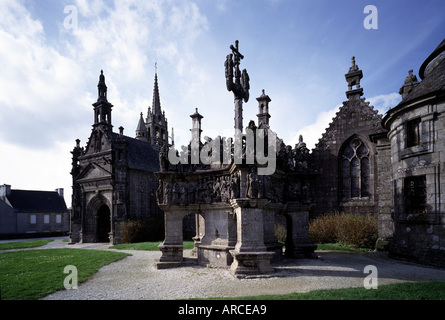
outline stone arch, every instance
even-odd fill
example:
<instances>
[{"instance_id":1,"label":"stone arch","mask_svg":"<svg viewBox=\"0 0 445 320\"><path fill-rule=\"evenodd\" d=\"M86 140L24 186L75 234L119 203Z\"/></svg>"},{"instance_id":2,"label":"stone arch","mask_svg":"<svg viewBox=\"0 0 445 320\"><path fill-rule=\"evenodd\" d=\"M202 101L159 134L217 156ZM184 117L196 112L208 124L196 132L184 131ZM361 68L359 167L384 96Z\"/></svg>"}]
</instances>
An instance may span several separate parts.
<instances>
[{"instance_id":1,"label":"stone arch","mask_svg":"<svg viewBox=\"0 0 445 320\"><path fill-rule=\"evenodd\" d=\"M84 231L84 242L109 242L109 234L111 231L111 214L112 210L108 200L104 197L100 195L96 195L89 201L87 206L86 215Z\"/></svg>"},{"instance_id":2,"label":"stone arch","mask_svg":"<svg viewBox=\"0 0 445 320\"><path fill-rule=\"evenodd\" d=\"M97 222L96 227L96 241L99 242L109 242L110 240L109 235L111 231L111 212L108 206L104 204L97 210L96 219Z\"/></svg>"}]
</instances>

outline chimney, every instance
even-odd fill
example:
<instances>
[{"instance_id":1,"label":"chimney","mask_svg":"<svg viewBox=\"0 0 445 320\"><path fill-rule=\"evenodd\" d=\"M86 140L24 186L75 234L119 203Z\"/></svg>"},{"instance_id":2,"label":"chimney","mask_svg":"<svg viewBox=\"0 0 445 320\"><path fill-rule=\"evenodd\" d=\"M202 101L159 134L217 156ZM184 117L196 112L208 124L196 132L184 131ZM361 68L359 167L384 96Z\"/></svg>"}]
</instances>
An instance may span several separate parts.
<instances>
[{"instance_id":1,"label":"chimney","mask_svg":"<svg viewBox=\"0 0 445 320\"><path fill-rule=\"evenodd\" d=\"M63 199L64 195L64 188L59 188L55 190L58 194L60 198L61 196Z\"/></svg>"},{"instance_id":2,"label":"chimney","mask_svg":"<svg viewBox=\"0 0 445 320\"><path fill-rule=\"evenodd\" d=\"M5 185L0 186L0 197L6 197L10 196L11 192L11 185L3 184Z\"/></svg>"}]
</instances>

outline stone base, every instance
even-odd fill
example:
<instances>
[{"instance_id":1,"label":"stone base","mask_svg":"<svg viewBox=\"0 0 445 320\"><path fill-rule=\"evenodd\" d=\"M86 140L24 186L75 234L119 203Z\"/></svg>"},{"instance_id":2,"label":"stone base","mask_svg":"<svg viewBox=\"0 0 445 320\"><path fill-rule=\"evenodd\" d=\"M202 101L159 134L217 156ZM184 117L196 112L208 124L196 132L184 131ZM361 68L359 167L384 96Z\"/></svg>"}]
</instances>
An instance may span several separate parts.
<instances>
[{"instance_id":1,"label":"stone base","mask_svg":"<svg viewBox=\"0 0 445 320\"><path fill-rule=\"evenodd\" d=\"M230 251L233 257L233 262L230 268L230 273L234 276L238 278L255 277L260 277L270 275L274 273L274 269L271 267L270 262L275 254L274 252L239 252L235 250Z\"/></svg>"},{"instance_id":2,"label":"stone base","mask_svg":"<svg viewBox=\"0 0 445 320\"><path fill-rule=\"evenodd\" d=\"M161 262L182 262L183 258L183 245L166 245L162 244L158 246L158 247L162 253L162 255L160 259Z\"/></svg>"},{"instance_id":3,"label":"stone base","mask_svg":"<svg viewBox=\"0 0 445 320\"><path fill-rule=\"evenodd\" d=\"M375 247L376 251L389 251L389 249L391 242L392 239L388 239L378 238L376 242Z\"/></svg>"},{"instance_id":4,"label":"stone base","mask_svg":"<svg viewBox=\"0 0 445 320\"><path fill-rule=\"evenodd\" d=\"M201 265L214 267L219 268L226 268L230 266L233 262L233 258L230 252L235 247L233 246L199 245L198 250L198 263Z\"/></svg>"},{"instance_id":5,"label":"stone base","mask_svg":"<svg viewBox=\"0 0 445 320\"><path fill-rule=\"evenodd\" d=\"M197 264L197 259L191 258L185 258L181 261L174 261L170 262L166 261L161 261L159 260L155 262L155 266L158 270L165 269L175 268L196 266L198 263Z\"/></svg>"}]
</instances>

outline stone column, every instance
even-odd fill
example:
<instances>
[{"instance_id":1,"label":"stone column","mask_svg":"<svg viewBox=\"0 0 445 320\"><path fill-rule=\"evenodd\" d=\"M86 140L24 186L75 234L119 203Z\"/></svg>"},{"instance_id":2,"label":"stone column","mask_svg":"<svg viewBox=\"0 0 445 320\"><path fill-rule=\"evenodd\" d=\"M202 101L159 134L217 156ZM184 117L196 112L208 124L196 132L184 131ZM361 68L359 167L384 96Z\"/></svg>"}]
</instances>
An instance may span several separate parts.
<instances>
[{"instance_id":1,"label":"stone column","mask_svg":"<svg viewBox=\"0 0 445 320\"><path fill-rule=\"evenodd\" d=\"M165 239L163 243L158 246L162 253L160 260L156 264L157 268L160 269L176 267L182 265L183 261L183 219L187 213L184 209L178 206L161 206L161 208L164 212L165 228Z\"/></svg>"},{"instance_id":2,"label":"stone column","mask_svg":"<svg viewBox=\"0 0 445 320\"><path fill-rule=\"evenodd\" d=\"M310 206L297 203L289 203L287 207L287 214L290 219L288 221L288 234L286 242L286 256L293 258L315 258L317 257L314 252L316 250L317 246L310 241L309 236L309 214Z\"/></svg>"},{"instance_id":3,"label":"stone column","mask_svg":"<svg viewBox=\"0 0 445 320\"><path fill-rule=\"evenodd\" d=\"M237 242L234 250L230 251L234 259L229 271L236 277L242 277L264 275L275 272L269 263L275 254L274 252L268 252L264 243L264 226L263 219L268 201L263 199L232 199L230 202L236 214L237 226Z\"/></svg>"},{"instance_id":4,"label":"stone column","mask_svg":"<svg viewBox=\"0 0 445 320\"><path fill-rule=\"evenodd\" d=\"M235 111L235 115L234 119L235 125L234 124L235 131L235 135L239 133L242 133L244 129L243 126L243 103L242 98L240 98L236 97L234 101Z\"/></svg>"},{"instance_id":5,"label":"stone column","mask_svg":"<svg viewBox=\"0 0 445 320\"><path fill-rule=\"evenodd\" d=\"M264 230L264 244L267 251L272 252L276 252L272 262L278 262L282 257L283 246L277 239L275 235L275 215L280 212L283 206L281 203L267 203L267 210L264 210L263 220Z\"/></svg>"},{"instance_id":6,"label":"stone column","mask_svg":"<svg viewBox=\"0 0 445 320\"><path fill-rule=\"evenodd\" d=\"M192 239L194 242L194 248L192 251L191 255L195 257L199 256L198 255L198 249L201 243L202 238L205 234L205 220L204 215L199 209L195 215L195 223L196 235Z\"/></svg>"}]
</instances>

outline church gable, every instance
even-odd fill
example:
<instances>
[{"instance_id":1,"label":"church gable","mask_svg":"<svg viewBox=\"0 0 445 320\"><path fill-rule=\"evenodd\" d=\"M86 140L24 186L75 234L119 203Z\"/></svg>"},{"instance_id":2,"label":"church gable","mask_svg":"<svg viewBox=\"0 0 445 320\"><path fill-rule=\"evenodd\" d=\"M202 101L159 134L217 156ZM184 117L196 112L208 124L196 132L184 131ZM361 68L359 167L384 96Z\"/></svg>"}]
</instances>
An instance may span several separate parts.
<instances>
[{"instance_id":1,"label":"church gable","mask_svg":"<svg viewBox=\"0 0 445 320\"><path fill-rule=\"evenodd\" d=\"M345 78L348 84L348 90L346 93L348 100L343 103L332 122L326 130L315 149L322 150L332 149L337 154L344 141L357 134L366 140L370 140L369 136L386 131L381 125L382 117L366 99L362 98L363 94L363 89L360 85L360 81L363 77L363 73L356 64L355 57L352 57L352 64Z\"/></svg>"},{"instance_id":2,"label":"church gable","mask_svg":"<svg viewBox=\"0 0 445 320\"><path fill-rule=\"evenodd\" d=\"M317 145L315 149L329 149L338 150L344 141L354 135L359 135L368 140L369 139L369 135L383 132L384 130L381 124L382 116L371 104L363 98L357 101L345 101L328 127Z\"/></svg>"},{"instance_id":3,"label":"church gable","mask_svg":"<svg viewBox=\"0 0 445 320\"><path fill-rule=\"evenodd\" d=\"M351 67L345 77L348 84L348 90L346 94L348 100L344 102L321 138L313 151L314 166L319 174L316 184L316 207L317 215L337 211L371 213L375 212L376 178L374 174L376 167L376 148L370 137L387 131L382 127L382 116L363 96L363 90L360 86L360 81L363 76L362 72L355 63L355 58L353 58Z\"/></svg>"},{"instance_id":4,"label":"church gable","mask_svg":"<svg viewBox=\"0 0 445 320\"><path fill-rule=\"evenodd\" d=\"M98 180L106 178L110 178L112 173L99 164L94 162L90 162L80 174L77 178L77 182L82 183L84 182Z\"/></svg>"},{"instance_id":5,"label":"church gable","mask_svg":"<svg viewBox=\"0 0 445 320\"><path fill-rule=\"evenodd\" d=\"M84 153L85 156L92 155L98 153L109 151L112 149L112 141L108 136L108 134L99 129L96 129L92 131L92 132L86 147L85 154Z\"/></svg>"}]
</instances>

